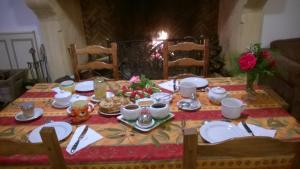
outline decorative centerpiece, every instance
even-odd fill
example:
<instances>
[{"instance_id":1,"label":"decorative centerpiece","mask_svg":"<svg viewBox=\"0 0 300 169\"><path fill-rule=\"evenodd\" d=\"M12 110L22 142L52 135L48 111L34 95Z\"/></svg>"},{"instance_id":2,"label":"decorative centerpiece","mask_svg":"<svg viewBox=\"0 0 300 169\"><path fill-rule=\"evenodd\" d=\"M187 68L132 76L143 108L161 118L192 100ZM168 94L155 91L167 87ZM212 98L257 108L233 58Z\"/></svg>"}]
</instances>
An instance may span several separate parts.
<instances>
[{"instance_id":1,"label":"decorative centerpiece","mask_svg":"<svg viewBox=\"0 0 300 169\"><path fill-rule=\"evenodd\" d=\"M258 77L259 76L265 74L273 75L274 73L274 67L276 63L274 59L272 58L271 53L271 52L267 50L263 50L260 45L261 44L255 43L257 44L252 44L248 50L248 51L240 55L238 59L239 68L242 72L246 73L247 79L246 86L246 90L249 95L255 95L254 84L254 83Z\"/></svg>"},{"instance_id":2,"label":"decorative centerpiece","mask_svg":"<svg viewBox=\"0 0 300 169\"><path fill-rule=\"evenodd\" d=\"M146 75L143 75L139 76L133 76L129 81L129 86L123 85L119 94L120 95L126 96L130 98L130 100L132 100L134 101L141 98L150 97L151 94L158 92L160 92L160 90L153 81L152 81L144 76Z\"/></svg>"}]
</instances>

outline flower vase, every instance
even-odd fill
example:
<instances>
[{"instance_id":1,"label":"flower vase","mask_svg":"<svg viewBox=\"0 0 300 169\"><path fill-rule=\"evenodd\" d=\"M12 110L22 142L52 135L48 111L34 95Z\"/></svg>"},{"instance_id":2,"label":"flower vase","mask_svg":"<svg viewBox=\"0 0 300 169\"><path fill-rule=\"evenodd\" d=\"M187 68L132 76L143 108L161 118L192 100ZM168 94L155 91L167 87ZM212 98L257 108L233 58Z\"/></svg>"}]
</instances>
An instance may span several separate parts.
<instances>
[{"instance_id":1,"label":"flower vase","mask_svg":"<svg viewBox=\"0 0 300 169\"><path fill-rule=\"evenodd\" d=\"M256 81L257 77L258 74L253 72L247 72L246 79L246 89L247 95L245 99L245 101L254 100L256 95L256 93L254 87L254 82Z\"/></svg>"}]
</instances>

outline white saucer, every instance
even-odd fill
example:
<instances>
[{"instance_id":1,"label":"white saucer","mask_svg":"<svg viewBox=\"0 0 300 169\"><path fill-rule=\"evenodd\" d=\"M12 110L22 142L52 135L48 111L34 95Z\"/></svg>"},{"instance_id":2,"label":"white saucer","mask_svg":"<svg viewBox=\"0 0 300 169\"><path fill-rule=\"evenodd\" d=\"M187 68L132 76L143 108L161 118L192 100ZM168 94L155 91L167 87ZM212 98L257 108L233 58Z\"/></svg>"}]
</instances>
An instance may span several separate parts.
<instances>
[{"instance_id":1,"label":"white saucer","mask_svg":"<svg viewBox=\"0 0 300 169\"><path fill-rule=\"evenodd\" d=\"M75 85L75 90L79 92L84 92L93 91L94 89L94 82L92 81L82 81L84 82L80 82Z\"/></svg>"},{"instance_id":2,"label":"white saucer","mask_svg":"<svg viewBox=\"0 0 300 169\"><path fill-rule=\"evenodd\" d=\"M189 78L185 78L180 81L181 82L191 82L195 84L198 90L198 88L203 88L207 86L208 86L208 81L206 79L198 77L187 77Z\"/></svg>"},{"instance_id":3,"label":"white saucer","mask_svg":"<svg viewBox=\"0 0 300 169\"><path fill-rule=\"evenodd\" d=\"M179 108L183 110L190 111L194 111L200 108L201 108L201 104L200 101L196 100L198 101L194 101L191 99L181 99L181 100L177 102L178 109ZM186 102L190 104L190 106L182 106L181 102L182 104L182 102Z\"/></svg>"},{"instance_id":4,"label":"white saucer","mask_svg":"<svg viewBox=\"0 0 300 169\"><path fill-rule=\"evenodd\" d=\"M145 128L143 129L148 128L149 128L153 126L155 123L154 119L152 119L151 123L147 125L141 125L137 119L136 124L136 125L141 128Z\"/></svg>"},{"instance_id":5,"label":"white saucer","mask_svg":"<svg viewBox=\"0 0 300 169\"><path fill-rule=\"evenodd\" d=\"M71 104L71 102L67 103L69 104L63 105L57 104L55 100L54 102L53 100L52 105L54 108L63 109L69 107Z\"/></svg>"},{"instance_id":6,"label":"white saucer","mask_svg":"<svg viewBox=\"0 0 300 169\"><path fill-rule=\"evenodd\" d=\"M24 122L33 120L38 118L43 115L43 111L44 112L42 108L34 108L34 115L31 117L25 117L23 114L23 112L20 112L16 113L15 118L16 121Z\"/></svg>"}]
</instances>

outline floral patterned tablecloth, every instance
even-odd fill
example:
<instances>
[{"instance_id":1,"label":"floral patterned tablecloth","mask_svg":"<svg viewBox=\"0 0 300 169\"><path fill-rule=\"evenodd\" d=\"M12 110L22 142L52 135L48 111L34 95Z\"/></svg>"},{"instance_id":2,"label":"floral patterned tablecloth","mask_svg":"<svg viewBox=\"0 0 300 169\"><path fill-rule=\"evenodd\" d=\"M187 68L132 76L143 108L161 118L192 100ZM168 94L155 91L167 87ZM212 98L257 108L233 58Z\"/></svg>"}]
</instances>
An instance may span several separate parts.
<instances>
[{"instance_id":1,"label":"floral patterned tablecloth","mask_svg":"<svg viewBox=\"0 0 300 169\"><path fill-rule=\"evenodd\" d=\"M114 117L106 117L99 115L95 109L90 119L86 122L90 127L105 137L73 155L66 154L65 149L72 135L60 143L63 151L66 162L70 168L98 169L117 169L170 168L181 168L182 146L182 128L187 127L192 127L199 128L205 121L223 119L219 106L211 104L207 97L207 92L198 92L197 94L202 106L200 110L196 112L183 112L176 107L176 102L181 99L179 93L174 93L172 102L170 106L172 112L176 115L173 119L169 121L149 132L145 133L140 132L120 122ZM41 83L36 85L20 97L10 104L0 112L0 138L9 138L23 141L27 141L27 135L31 130L44 123L50 120L57 121L68 121L67 113L65 109L56 109L51 106L52 100L55 93L51 89L58 84L51 84ZM256 86L257 95L256 99L248 102L247 106L240 119L232 121L236 123L244 119L249 123L268 128L277 129L276 138L283 140L287 140L300 141L300 124L282 108L284 102L275 94L260 87ZM12 168L48 168L44 166L47 162L47 156L35 156L31 157L19 155L8 157L0 157L0 168L10 168L6 165L12 166ZM246 97L245 86L245 80L242 78L208 78L209 86L220 86L229 91L231 97L240 98ZM44 109L44 115L40 118L34 121L26 123L21 123L14 120L15 113L20 111L18 105L26 101L34 101L36 106ZM85 95L90 96L94 93L83 93ZM122 80L115 83L127 83ZM77 126L73 124L73 132ZM199 142L205 142L200 137Z\"/></svg>"}]
</instances>

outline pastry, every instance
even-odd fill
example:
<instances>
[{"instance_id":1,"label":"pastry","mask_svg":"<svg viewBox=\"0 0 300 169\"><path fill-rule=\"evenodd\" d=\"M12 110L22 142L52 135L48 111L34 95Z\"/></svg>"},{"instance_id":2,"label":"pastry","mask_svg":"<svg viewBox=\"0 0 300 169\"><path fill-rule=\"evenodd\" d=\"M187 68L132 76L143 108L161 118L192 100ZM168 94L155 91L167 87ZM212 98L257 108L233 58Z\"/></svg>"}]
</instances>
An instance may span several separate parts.
<instances>
[{"instance_id":1,"label":"pastry","mask_svg":"<svg viewBox=\"0 0 300 169\"><path fill-rule=\"evenodd\" d=\"M99 104L99 110L104 113L114 113L120 111L121 104L122 105L127 105L129 103L129 99L125 97L117 96L113 96L115 97L107 98L103 99Z\"/></svg>"}]
</instances>

